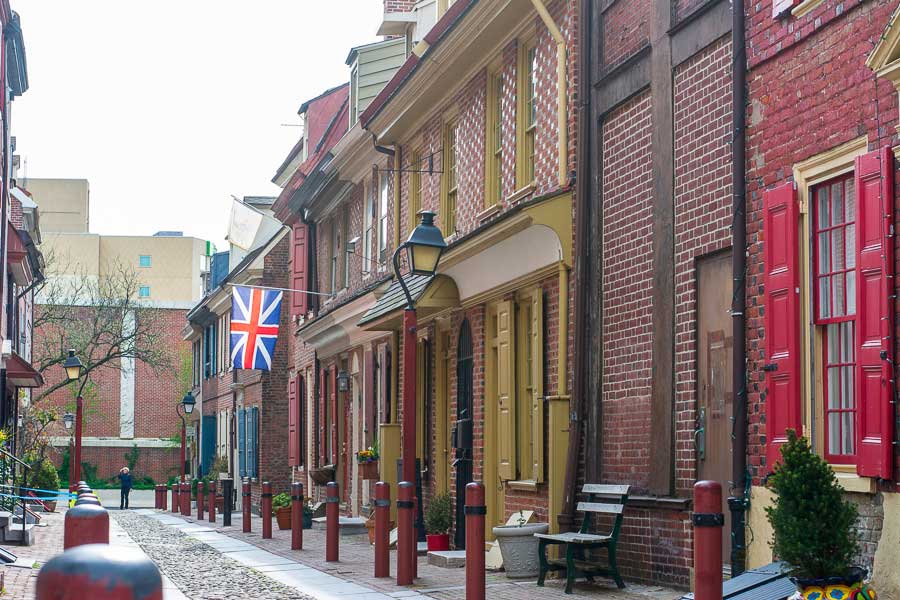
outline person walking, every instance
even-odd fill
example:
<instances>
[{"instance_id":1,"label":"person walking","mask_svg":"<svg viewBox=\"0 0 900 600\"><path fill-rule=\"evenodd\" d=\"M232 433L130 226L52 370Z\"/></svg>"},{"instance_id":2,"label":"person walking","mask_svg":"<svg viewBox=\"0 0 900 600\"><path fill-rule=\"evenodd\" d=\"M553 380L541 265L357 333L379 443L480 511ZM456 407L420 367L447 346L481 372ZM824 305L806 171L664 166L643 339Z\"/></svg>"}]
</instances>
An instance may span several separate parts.
<instances>
[{"instance_id":1,"label":"person walking","mask_svg":"<svg viewBox=\"0 0 900 600\"><path fill-rule=\"evenodd\" d=\"M123 467L120 471L117 477L119 478L121 487L120 510L129 509L129 495L132 487L133 481L128 467Z\"/></svg>"}]
</instances>

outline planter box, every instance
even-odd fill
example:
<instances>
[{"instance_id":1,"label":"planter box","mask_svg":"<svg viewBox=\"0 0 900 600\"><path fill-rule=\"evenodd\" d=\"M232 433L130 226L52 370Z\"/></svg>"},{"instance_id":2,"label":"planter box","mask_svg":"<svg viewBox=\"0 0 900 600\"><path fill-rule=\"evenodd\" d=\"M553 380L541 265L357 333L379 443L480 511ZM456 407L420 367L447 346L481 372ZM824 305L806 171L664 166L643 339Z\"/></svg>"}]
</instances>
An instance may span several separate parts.
<instances>
[{"instance_id":1,"label":"planter box","mask_svg":"<svg viewBox=\"0 0 900 600\"><path fill-rule=\"evenodd\" d=\"M335 465L328 465L326 466L310 470L309 473L311 479L316 485L323 486L334 480L335 474Z\"/></svg>"},{"instance_id":2,"label":"planter box","mask_svg":"<svg viewBox=\"0 0 900 600\"><path fill-rule=\"evenodd\" d=\"M492 531L498 541L503 559L503 565L508 578L530 578L539 576L539 539L534 537L534 533L548 533L549 523L533 523L521 526L509 525L494 527Z\"/></svg>"},{"instance_id":3,"label":"planter box","mask_svg":"<svg viewBox=\"0 0 900 600\"><path fill-rule=\"evenodd\" d=\"M368 462L358 463L358 469L360 478L364 480L379 480L379 462L377 461Z\"/></svg>"},{"instance_id":4,"label":"planter box","mask_svg":"<svg viewBox=\"0 0 900 600\"><path fill-rule=\"evenodd\" d=\"M287 530L291 529L291 513L292 511L290 507L284 507L276 509L275 514L276 519L279 530Z\"/></svg>"},{"instance_id":5,"label":"planter box","mask_svg":"<svg viewBox=\"0 0 900 600\"><path fill-rule=\"evenodd\" d=\"M442 534L427 534L426 537L427 548L428 552L448 551L450 549L449 534L446 533Z\"/></svg>"}]
</instances>

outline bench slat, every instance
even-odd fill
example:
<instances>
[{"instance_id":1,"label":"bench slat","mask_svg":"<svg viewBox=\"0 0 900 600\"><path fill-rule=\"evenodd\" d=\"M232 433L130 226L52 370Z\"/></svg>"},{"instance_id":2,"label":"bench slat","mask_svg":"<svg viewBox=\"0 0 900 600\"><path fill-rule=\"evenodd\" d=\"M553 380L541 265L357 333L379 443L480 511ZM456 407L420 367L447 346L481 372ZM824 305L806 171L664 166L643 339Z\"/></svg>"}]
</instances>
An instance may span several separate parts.
<instances>
[{"instance_id":1,"label":"bench slat","mask_svg":"<svg viewBox=\"0 0 900 600\"><path fill-rule=\"evenodd\" d=\"M586 494L624 495L629 492L630 486L628 485L593 484L585 484L582 488L582 492Z\"/></svg>"},{"instance_id":2,"label":"bench slat","mask_svg":"<svg viewBox=\"0 0 900 600\"><path fill-rule=\"evenodd\" d=\"M579 502L577 506L577 511L610 514L621 514L624 510L624 504L613 504L584 502Z\"/></svg>"},{"instance_id":3,"label":"bench slat","mask_svg":"<svg viewBox=\"0 0 900 600\"><path fill-rule=\"evenodd\" d=\"M534 534L534 537L560 543L591 544L605 542L610 540L612 536L604 535L585 534L574 532L568 532L560 534Z\"/></svg>"}]
</instances>

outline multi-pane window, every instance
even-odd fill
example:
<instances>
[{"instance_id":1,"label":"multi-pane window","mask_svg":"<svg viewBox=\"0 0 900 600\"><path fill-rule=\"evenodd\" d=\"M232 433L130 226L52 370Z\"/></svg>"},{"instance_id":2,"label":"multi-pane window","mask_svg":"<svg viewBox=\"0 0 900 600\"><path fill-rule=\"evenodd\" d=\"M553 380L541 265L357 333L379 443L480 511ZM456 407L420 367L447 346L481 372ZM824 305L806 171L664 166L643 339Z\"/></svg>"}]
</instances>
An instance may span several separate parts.
<instances>
[{"instance_id":1,"label":"multi-pane window","mask_svg":"<svg viewBox=\"0 0 900 600\"><path fill-rule=\"evenodd\" d=\"M365 192L365 203L363 249L363 253L362 260L364 273L369 273L372 260L372 248L374 229L373 225L375 208L374 201L374 192L367 189Z\"/></svg>"},{"instance_id":2,"label":"multi-pane window","mask_svg":"<svg viewBox=\"0 0 900 600\"><path fill-rule=\"evenodd\" d=\"M823 384L826 455L831 462L852 462L856 452L854 440L857 405L855 396L854 375L856 365L855 346L856 286L856 253L855 194L853 174L832 180L812 188L815 208L815 290L816 324L821 327L822 336Z\"/></svg>"},{"instance_id":3,"label":"multi-pane window","mask_svg":"<svg viewBox=\"0 0 900 600\"><path fill-rule=\"evenodd\" d=\"M342 217L341 246L340 251L343 257L343 288L345 289L349 288L350 282L350 255L347 248L345 246L347 240L349 240L350 217L349 212L349 208L345 207Z\"/></svg>"},{"instance_id":4,"label":"multi-pane window","mask_svg":"<svg viewBox=\"0 0 900 600\"><path fill-rule=\"evenodd\" d=\"M329 279L330 285L330 291L333 293L337 291L338 271L338 261L339 249L338 251L339 241L337 223L337 217L331 219L330 228L330 252L329 263L330 275Z\"/></svg>"},{"instance_id":5,"label":"multi-pane window","mask_svg":"<svg viewBox=\"0 0 900 600\"><path fill-rule=\"evenodd\" d=\"M409 228L411 232L417 223L417 214L421 210L422 192L422 184L423 178L420 174L422 161L419 152L411 153L409 164L409 188L408 192L409 202Z\"/></svg>"},{"instance_id":6,"label":"multi-pane window","mask_svg":"<svg viewBox=\"0 0 900 600\"><path fill-rule=\"evenodd\" d=\"M151 286L142 285L139 289L139 297L142 298L149 298L151 294L150 287Z\"/></svg>"},{"instance_id":7,"label":"multi-pane window","mask_svg":"<svg viewBox=\"0 0 900 600\"><path fill-rule=\"evenodd\" d=\"M379 215L378 242L378 257L381 262L386 261L388 227L389 186L390 177L387 173L380 174L380 192Z\"/></svg>"},{"instance_id":8,"label":"multi-pane window","mask_svg":"<svg viewBox=\"0 0 900 600\"><path fill-rule=\"evenodd\" d=\"M457 123L453 122L446 126L444 153L444 171L446 178L446 194L441 221L443 225L443 232L445 236L452 235L456 230L456 216L458 185L457 160L457 149L458 127Z\"/></svg>"},{"instance_id":9,"label":"multi-pane window","mask_svg":"<svg viewBox=\"0 0 900 600\"><path fill-rule=\"evenodd\" d=\"M139 255L139 267L144 268L150 268L152 265L152 259L150 255Z\"/></svg>"},{"instance_id":10,"label":"multi-pane window","mask_svg":"<svg viewBox=\"0 0 900 600\"><path fill-rule=\"evenodd\" d=\"M526 182L534 181L535 169L535 152L536 108L536 85L537 51L535 47L529 47L526 52L526 72L525 91L526 95L525 108L525 172Z\"/></svg>"},{"instance_id":11,"label":"multi-pane window","mask_svg":"<svg viewBox=\"0 0 900 600\"><path fill-rule=\"evenodd\" d=\"M498 72L491 75L489 85L488 102L489 134L488 151L488 180L486 184L486 193L489 204L494 204L503 199L502 178L502 112L503 78L502 72Z\"/></svg>"}]
</instances>

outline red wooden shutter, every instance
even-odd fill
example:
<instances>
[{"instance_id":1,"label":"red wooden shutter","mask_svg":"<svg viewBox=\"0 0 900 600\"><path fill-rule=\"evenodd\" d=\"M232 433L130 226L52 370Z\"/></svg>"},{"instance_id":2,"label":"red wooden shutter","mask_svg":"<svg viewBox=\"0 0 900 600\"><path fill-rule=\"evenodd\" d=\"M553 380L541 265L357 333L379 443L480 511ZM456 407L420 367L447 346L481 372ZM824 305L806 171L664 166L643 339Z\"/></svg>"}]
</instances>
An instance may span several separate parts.
<instances>
[{"instance_id":1,"label":"red wooden shutter","mask_svg":"<svg viewBox=\"0 0 900 600\"><path fill-rule=\"evenodd\" d=\"M288 461L290 466L299 466L299 437L298 433L299 425L298 413L297 392L298 377L295 377L288 382L289 389L288 400L289 404L288 411L288 433L289 437L288 444Z\"/></svg>"},{"instance_id":2,"label":"red wooden shutter","mask_svg":"<svg viewBox=\"0 0 900 600\"><path fill-rule=\"evenodd\" d=\"M377 407L375 399L375 357L374 352L370 349L365 350L363 382L364 381L363 389L366 420L366 431L364 439L364 443L367 447L372 445L377 436Z\"/></svg>"},{"instance_id":3,"label":"red wooden shutter","mask_svg":"<svg viewBox=\"0 0 900 600\"><path fill-rule=\"evenodd\" d=\"M327 403L326 398L328 374L328 370L322 366L320 373L318 423L315 425L319 433L319 441L318 455L320 458L319 466L326 466L329 462L329 458L326 454L327 443L326 436L331 434L326 430L327 416Z\"/></svg>"},{"instance_id":4,"label":"red wooden shutter","mask_svg":"<svg viewBox=\"0 0 900 600\"><path fill-rule=\"evenodd\" d=\"M296 290L308 290L308 269L307 250L308 228L306 224L299 222L294 225L292 234L291 275L291 289ZM308 310L307 294L295 291L291 293L291 316L307 315Z\"/></svg>"},{"instance_id":5,"label":"red wooden shutter","mask_svg":"<svg viewBox=\"0 0 900 600\"><path fill-rule=\"evenodd\" d=\"M767 465L770 472L780 459L780 447L786 440L786 429L794 429L798 434L802 434L800 387L799 337L800 333L797 219L797 201L793 183L788 183L764 192L764 267L766 364L765 368L767 390L766 403Z\"/></svg>"},{"instance_id":6,"label":"red wooden shutter","mask_svg":"<svg viewBox=\"0 0 900 600\"><path fill-rule=\"evenodd\" d=\"M891 364L893 352L893 317L892 284L894 271L891 215L893 211L893 158L891 149L887 147L857 158L855 168L857 257L856 261L857 353L856 380L858 474L864 476L890 478L892 474L893 409L891 402L893 395Z\"/></svg>"},{"instance_id":7,"label":"red wooden shutter","mask_svg":"<svg viewBox=\"0 0 900 600\"><path fill-rule=\"evenodd\" d=\"M338 423L342 417L338 401L337 382L337 377L338 367L336 363L331 370L331 381L330 385L332 408L331 431L331 448L332 454L331 458L332 464L338 464L339 451L338 444Z\"/></svg>"}]
</instances>

